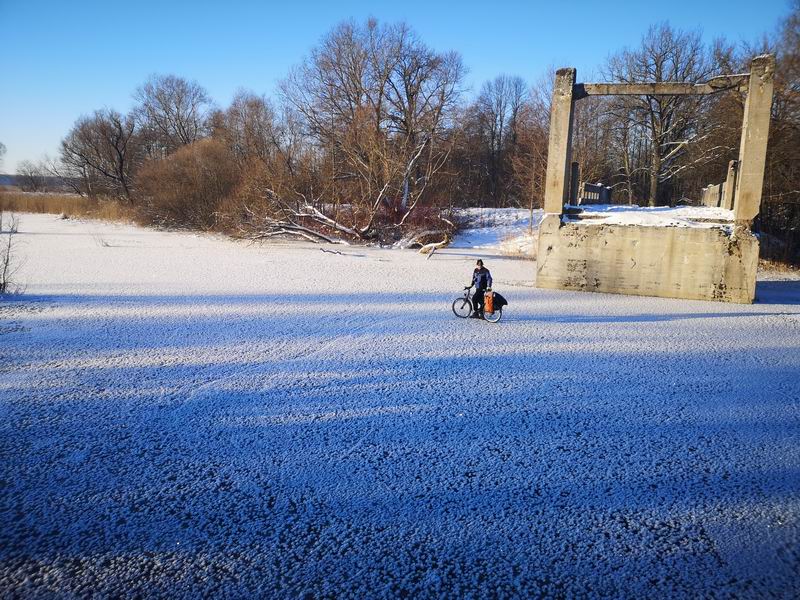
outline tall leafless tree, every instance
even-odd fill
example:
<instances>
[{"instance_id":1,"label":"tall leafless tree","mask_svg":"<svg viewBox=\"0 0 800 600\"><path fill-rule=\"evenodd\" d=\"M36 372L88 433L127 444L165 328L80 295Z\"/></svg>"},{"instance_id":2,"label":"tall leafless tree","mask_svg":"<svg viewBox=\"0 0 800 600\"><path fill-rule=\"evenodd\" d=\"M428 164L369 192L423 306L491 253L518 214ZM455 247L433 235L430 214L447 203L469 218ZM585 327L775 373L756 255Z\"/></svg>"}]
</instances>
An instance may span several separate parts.
<instances>
[{"instance_id":1,"label":"tall leafless tree","mask_svg":"<svg viewBox=\"0 0 800 600\"><path fill-rule=\"evenodd\" d=\"M642 141L635 135L643 131L649 157L649 178L647 194L649 205L655 205L659 198L659 186L667 182L688 166L679 160L685 154L688 145L701 139L705 133L700 115L703 104L700 96L648 96L619 97L614 107L614 113L619 120L631 122L621 130L630 137L625 142L634 145ZM613 81L628 83L659 82L681 82L696 83L706 80L712 72L709 54L698 32L687 32L674 29L666 22L649 28L639 47L625 50L610 57L605 70L606 77Z\"/></svg>"},{"instance_id":2,"label":"tall leafless tree","mask_svg":"<svg viewBox=\"0 0 800 600\"><path fill-rule=\"evenodd\" d=\"M279 134L276 113L271 103L266 97L243 91L239 91L234 97L229 107L219 115L218 130L214 135L226 138L234 155L241 161L253 159L267 160L276 150L279 145Z\"/></svg>"},{"instance_id":3,"label":"tall leafless tree","mask_svg":"<svg viewBox=\"0 0 800 600\"><path fill-rule=\"evenodd\" d=\"M486 194L495 206L505 205L510 195L514 195L514 181L511 171L511 160L517 148L519 133L518 120L519 114L528 96L527 88L523 79L517 76L500 75L493 80L484 83L472 109L474 113L474 122L477 126L479 139L485 154Z\"/></svg>"},{"instance_id":4,"label":"tall leafless tree","mask_svg":"<svg viewBox=\"0 0 800 600\"><path fill-rule=\"evenodd\" d=\"M172 75L153 75L135 91L134 97L138 104L135 109L135 115L141 126L143 143L151 157L160 158L174 151L178 148L198 140L205 136L208 117L210 113L212 102L205 89L196 82Z\"/></svg>"},{"instance_id":5,"label":"tall leafless tree","mask_svg":"<svg viewBox=\"0 0 800 600\"><path fill-rule=\"evenodd\" d=\"M447 133L459 96L464 70L459 56L454 53L438 53L429 48L404 24L383 26L372 20L363 25L347 22L336 27L282 85L283 98L302 118L309 136L323 162L329 162L330 176L322 189L317 188L313 194L318 198L325 197L329 204L338 204L338 195L346 196L351 209L349 224L333 223L317 210L307 211L306 216L357 237L374 237L378 218L389 219L397 226L402 226L418 206L435 175L444 167L451 148ZM313 198L304 195L306 207L311 207Z\"/></svg>"},{"instance_id":6,"label":"tall leafless tree","mask_svg":"<svg viewBox=\"0 0 800 600\"><path fill-rule=\"evenodd\" d=\"M32 192L41 192L46 190L47 186L47 172L45 166L41 163L35 163L29 160L25 160L18 163L16 172L18 185L25 191Z\"/></svg>"},{"instance_id":7,"label":"tall leafless tree","mask_svg":"<svg viewBox=\"0 0 800 600\"><path fill-rule=\"evenodd\" d=\"M113 110L106 109L97 111L90 116L80 118L62 141L60 155L61 163L69 174L78 174L83 178L89 194L106 193L131 201L132 181L135 167L139 159L140 148L136 135L136 121L133 115L124 116Z\"/></svg>"}]
</instances>

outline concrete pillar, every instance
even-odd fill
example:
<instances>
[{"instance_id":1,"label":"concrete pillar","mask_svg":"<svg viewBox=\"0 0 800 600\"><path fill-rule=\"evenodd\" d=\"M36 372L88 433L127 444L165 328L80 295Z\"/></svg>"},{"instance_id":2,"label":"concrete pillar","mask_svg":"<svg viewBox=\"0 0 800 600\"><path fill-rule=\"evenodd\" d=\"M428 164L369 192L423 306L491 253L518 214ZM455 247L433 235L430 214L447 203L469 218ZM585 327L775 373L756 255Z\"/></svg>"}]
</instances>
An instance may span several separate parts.
<instances>
[{"instance_id":1,"label":"concrete pillar","mask_svg":"<svg viewBox=\"0 0 800 600\"><path fill-rule=\"evenodd\" d=\"M712 207L720 207L720 199L722 191L722 184L718 184L716 185L710 185L703 188L702 197L702 202L703 206Z\"/></svg>"},{"instance_id":2,"label":"concrete pillar","mask_svg":"<svg viewBox=\"0 0 800 600\"><path fill-rule=\"evenodd\" d=\"M551 108L547 171L546 176L544 209L546 213L563 214L563 206L568 198L568 190L567 177L570 167L571 143L574 104L573 89L576 78L576 68L563 68L556 72Z\"/></svg>"},{"instance_id":3,"label":"concrete pillar","mask_svg":"<svg viewBox=\"0 0 800 600\"><path fill-rule=\"evenodd\" d=\"M579 182L580 174L579 169L579 165L576 161L571 163L569 186L569 204L574 205L578 205Z\"/></svg>"},{"instance_id":4,"label":"concrete pillar","mask_svg":"<svg viewBox=\"0 0 800 600\"><path fill-rule=\"evenodd\" d=\"M748 226L759 213L762 192L773 90L773 78L775 70L775 57L771 55L762 55L752 59L742 130L734 207L735 219L741 226Z\"/></svg>"},{"instance_id":5,"label":"concrete pillar","mask_svg":"<svg viewBox=\"0 0 800 600\"><path fill-rule=\"evenodd\" d=\"M729 210L733 208L734 203L737 167L737 161L731 160L728 166L727 176L723 185L722 200L721 207Z\"/></svg>"}]
</instances>

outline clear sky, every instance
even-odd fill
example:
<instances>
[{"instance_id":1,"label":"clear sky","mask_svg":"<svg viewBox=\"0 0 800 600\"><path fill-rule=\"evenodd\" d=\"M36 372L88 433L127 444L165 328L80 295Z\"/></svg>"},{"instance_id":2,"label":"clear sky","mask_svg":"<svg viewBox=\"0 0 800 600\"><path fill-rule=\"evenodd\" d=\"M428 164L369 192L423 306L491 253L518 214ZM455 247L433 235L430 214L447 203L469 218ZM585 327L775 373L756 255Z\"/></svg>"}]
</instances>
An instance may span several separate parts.
<instances>
[{"instance_id":1,"label":"clear sky","mask_svg":"<svg viewBox=\"0 0 800 600\"><path fill-rule=\"evenodd\" d=\"M576 66L579 79L591 77L609 54L637 43L648 25L667 20L675 27L701 30L707 41L724 34L730 41L754 40L776 28L777 21L789 11L789 0L767 0L571 1L528 2L407 0L388 2L345 0L322 2L283 0L278 2L143 0L97 2L82 0L0 0L0 43L2 47L0 90L0 139L8 148L1 172L14 173L18 161L56 154L60 140L78 116L106 106L125 112L132 106L132 93L151 73L174 74L199 81L221 107L226 105L239 87L273 96L278 81L338 22L351 18L362 20L372 16L382 21L407 21L433 49L460 51L469 72L467 83L475 91L484 81L504 72L535 81L551 66Z\"/></svg>"}]
</instances>

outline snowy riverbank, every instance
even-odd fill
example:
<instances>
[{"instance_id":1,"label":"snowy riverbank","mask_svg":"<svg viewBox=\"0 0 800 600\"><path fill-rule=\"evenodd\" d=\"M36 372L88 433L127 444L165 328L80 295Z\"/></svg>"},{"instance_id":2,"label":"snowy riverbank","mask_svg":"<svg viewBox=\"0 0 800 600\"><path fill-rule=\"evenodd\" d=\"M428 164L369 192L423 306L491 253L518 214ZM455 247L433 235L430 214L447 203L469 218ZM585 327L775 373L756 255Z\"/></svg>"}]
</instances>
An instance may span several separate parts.
<instances>
[{"instance_id":1,"label":"snowy riverbank","mask_svg":"<svg viewBox=\"0 0 800 600\"><path fill-rule=\"evenodd\" d=\"M454 248L464 248L493 250L506 255L527 256L535 259L537 229L543 215L543 210L511 209L472 208L459 210L458 215L464 226L449 247Z\"/></svg>"}]
</instances>

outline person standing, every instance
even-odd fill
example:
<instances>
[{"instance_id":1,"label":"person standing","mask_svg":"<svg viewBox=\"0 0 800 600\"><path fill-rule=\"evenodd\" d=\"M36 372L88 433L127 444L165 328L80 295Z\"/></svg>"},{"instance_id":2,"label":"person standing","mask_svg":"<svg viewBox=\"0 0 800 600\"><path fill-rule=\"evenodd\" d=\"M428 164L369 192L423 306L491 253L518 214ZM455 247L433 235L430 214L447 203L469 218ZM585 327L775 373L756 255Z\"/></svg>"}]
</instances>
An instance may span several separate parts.
<instances>
[{"instance_id":1,"label":"person standing","mask_svg":"<svg viewBox=\"0 0 800 600\"><path fill-rule=\"evenodd\" d=\"M478 259L473 273L472 284L475 288L475 292L473 298L473 302L475 310L471 316L474 318L482 318L484 307L484 297L485 293L492 285L492 277L490 272L484 265L482 260Z\"/></svg>"}]
</instances>

